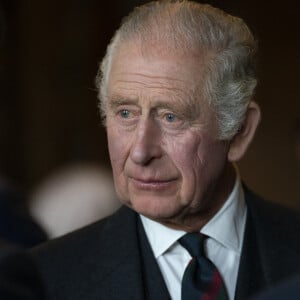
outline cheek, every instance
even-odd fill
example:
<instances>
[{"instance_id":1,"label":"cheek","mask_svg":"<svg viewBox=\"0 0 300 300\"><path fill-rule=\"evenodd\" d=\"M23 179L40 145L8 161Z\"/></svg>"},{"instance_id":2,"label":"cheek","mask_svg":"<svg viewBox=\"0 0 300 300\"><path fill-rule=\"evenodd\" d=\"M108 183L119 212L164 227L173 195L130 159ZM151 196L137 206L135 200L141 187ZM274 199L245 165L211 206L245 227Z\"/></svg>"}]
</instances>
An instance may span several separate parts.
<instances>
[{"instance_id":1,"label":"cheek","mask_svg":"<svg viewBox=\"0 0 300 300\"><path fill-rule=\"evenodd\" d=\"M115 138L114 139L114 135L112 132L108 132L108 139L107 137L108 143L108 149L112 165L120 155L120 151L121 147L120 144L121 144L119 140Z\"/></svg>"},{"instance_id":2,"label":"cheek","mask_svg":"<svg viewBox=\"0 0 300 300\"><path fill-rule=\"evenodd\" d=\"M199 168L200 153L199 149L201 144L201 138L197 135L189 134L184 136L172 139L165 145L168 150L168 155L172 160L176 167L180 172L183 180L192 180L195 175L195 170Z\"/></svg>"},{"instance_id":3,"label":"cheek","mask_svg":"<svg viewBox=\"0 0 300 300\"><path fill-rule=\"evenodd\" d=\"M125 137L127 136L123 134L116 129L114 129L114 126L109 126L111 127L107 127L107 133L108 147L110 158L112 165L113 169L114 168L116 164L122 164L122 162L126 157L128 146L128 138Z\"/></svg>"},{"instance_id":4,"label":"cheek","mask_svg":"<svg viewBox=\"0 0 300 300\"><path fill-rule=\"evenodd\" d=\"M203 185L208 184L217 180L225 165L227 160L227 154L225 145L221 142L217 141L209 141L208 143L204 143L198 147L194 165L194 171L198 178L203 184Z\"/></svg>"},{"instance_id":5,"label":"cheek","mask_svg":"<svg viewBox=\"0 0 300 300\"><path fill-rule=\"evenodd\" d=\"M218 176L226 161L226 148L222 142L212 141L208 137L204 137L194 134L190 134L180 141L178 139L175 144L172 140L169 144L169 154L171 156L174 163L181 174L184 189L188 187L194 190L203 185L206 185L206 182L213 179Z\"/></svg>"},{"instance_id":6,"label":"cheek","mask_svg":"<svg viewBox=\"0 0 300 300\"><path fill-rule=\"evenodd\" d=\"M108 147L111 164L115 184L115 188L118 194L119 194L119 189L124 187L125 183L123 173L124 175L124 167L126 160L127 156L127 152L124 145L124 138L123 138L117 134L114 130L108 130Z\"/></svg>"},{"instance_id":7,"label":"cheek","mask_svg":"<svg viewBox=\"0 0 300 300\"><path fill-rule=\"evenodd\" d=\"M118 131L114 129L107 127L107 133L108 147L110 158L113 174L115 189L118 196L122 201L126 198L127 192L127 186L126 181L124 175L124 167L126 162L127 156L126 144L125 142L124 135L120 135Z\"/></svg>"}]
</instances>

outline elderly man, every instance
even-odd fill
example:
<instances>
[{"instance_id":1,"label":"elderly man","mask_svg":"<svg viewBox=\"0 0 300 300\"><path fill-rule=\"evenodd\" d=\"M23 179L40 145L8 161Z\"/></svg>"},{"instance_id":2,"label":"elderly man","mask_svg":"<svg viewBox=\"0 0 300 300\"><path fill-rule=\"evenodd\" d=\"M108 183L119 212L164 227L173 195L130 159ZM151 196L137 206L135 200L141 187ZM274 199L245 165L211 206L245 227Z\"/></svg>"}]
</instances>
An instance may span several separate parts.
<instances>
[{"instance_id":1,"label":"elderly man","mask_svg":"<svg viewBox=\"0 0 300 300\"><path fill-rule=\"evenodd\" d=\"M97 79L102 113L107 131L109 149L116 190L120 199L125 205L117 213L100 222L35 249L33 254L48 284L50 299L181 299L185 300L202 299L244 299L300 269L300 243L297 236L300 229L300 217L264 202L242 185L237 171L233 164L243 156L253 138L260 119L260 109L252 99L256 85L255 62L256 43L249 29L241 19L228 15L213 7L188 1L161 1L149 3L134 10L123 22L109 46Z\"/></svg>"}]
</instances>

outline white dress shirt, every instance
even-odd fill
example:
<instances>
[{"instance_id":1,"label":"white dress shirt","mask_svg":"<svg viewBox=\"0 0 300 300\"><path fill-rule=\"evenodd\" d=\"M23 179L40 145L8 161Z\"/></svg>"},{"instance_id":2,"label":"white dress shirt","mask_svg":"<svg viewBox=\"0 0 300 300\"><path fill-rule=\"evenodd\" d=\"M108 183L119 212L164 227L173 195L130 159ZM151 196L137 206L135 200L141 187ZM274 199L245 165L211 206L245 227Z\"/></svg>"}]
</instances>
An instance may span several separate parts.
<instances>
[{"instance_id":1,"label":"white dress shirt","mask_svg":"<svg viewBox=\"0 0 300 300\"><path fill-rule=\"evenodd\" d=\"M208 237L204 246L207 257L215 264L223 278L229 295L230 300L234 300L239 265L244 233L246 218L246 207L244 197L244 193L241 184L240 178L237 176L233 190L224 204L217 214L201 229L201 233L207 235ZM150 244L161 271L172 300L181 300L181 283L185 269L191 258L187 250L177 242L186 232L172 229L141 215L141 219Z\"/></svg>"}]
</instances>

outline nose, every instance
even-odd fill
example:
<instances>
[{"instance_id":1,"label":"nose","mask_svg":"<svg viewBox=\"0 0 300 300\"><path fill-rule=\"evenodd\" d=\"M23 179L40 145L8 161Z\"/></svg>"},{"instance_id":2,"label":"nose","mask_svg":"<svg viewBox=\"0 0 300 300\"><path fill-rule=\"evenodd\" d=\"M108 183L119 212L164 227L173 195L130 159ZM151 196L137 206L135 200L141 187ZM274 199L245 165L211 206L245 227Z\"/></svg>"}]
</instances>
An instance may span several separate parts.
<instances>
[{"instance_id":1,"label":"nose","mask_svg":"<svg viewBox=\"0 0 300 300\"><path fill-rule=\"evenodd\" d=\"M162 154L161 141L161 132L159 127L151 117L140 121L136 129L135 139L133 143L130 155L133 162L137 163L135 164L145 165L149 164L152 160L159 158Z\"/></svg>"}]
</instances>

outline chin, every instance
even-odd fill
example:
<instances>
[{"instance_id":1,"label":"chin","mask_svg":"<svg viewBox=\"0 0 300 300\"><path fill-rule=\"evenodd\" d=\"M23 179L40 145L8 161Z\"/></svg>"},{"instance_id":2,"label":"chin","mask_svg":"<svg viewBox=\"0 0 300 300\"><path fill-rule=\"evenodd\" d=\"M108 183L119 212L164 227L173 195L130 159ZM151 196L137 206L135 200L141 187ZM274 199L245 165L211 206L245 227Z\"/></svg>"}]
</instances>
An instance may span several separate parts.
<instances>
[{"instance_id":1,"label":"chin","mask_svg":"<svg viewBox=\"0 0 300 300\"><path fill-rule=\"evenodd\" d=\"M182 210L182 207L177 206L172 203L171 204L161 200L152 200L152 202L149 198L149 200L136 202L132 202L130 206L130 207L138 213L143 215L155 221L159 222L175 218Z\"/></svg>"}]
</instances>

